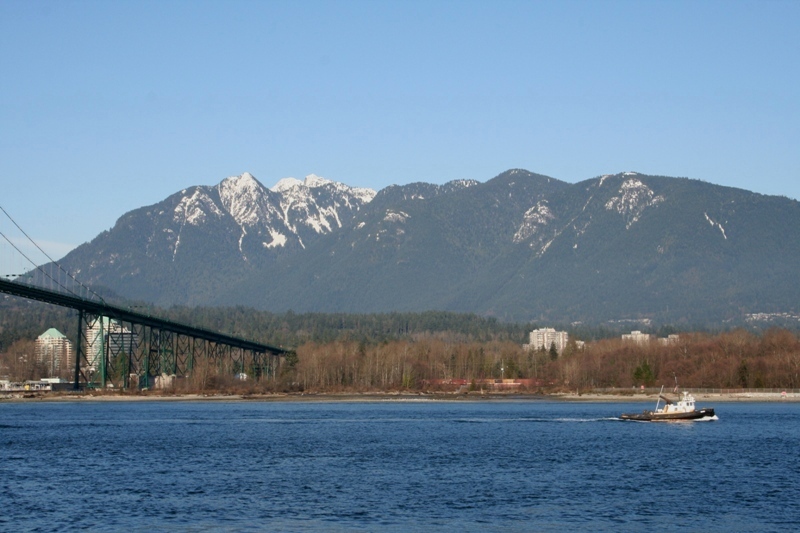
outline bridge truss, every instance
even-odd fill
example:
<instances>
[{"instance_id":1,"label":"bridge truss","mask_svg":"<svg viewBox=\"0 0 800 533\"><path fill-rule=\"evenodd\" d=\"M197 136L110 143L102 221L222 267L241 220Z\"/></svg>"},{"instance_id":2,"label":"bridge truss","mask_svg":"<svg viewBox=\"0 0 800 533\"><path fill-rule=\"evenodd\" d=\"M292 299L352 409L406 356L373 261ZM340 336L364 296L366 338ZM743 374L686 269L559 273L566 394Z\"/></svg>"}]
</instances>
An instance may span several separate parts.
<instances>
[{"instance_id":1,"label":"bridge truss","mask_svg":"<svg viewBox=\"0 0 800 533\"><path fill-rule=\"evenodd\" d=\"M116 306L21 283L0 279L0 292L78 310L78 329L74 373L74 388L105 388L109 386L125 388L145 388L169 385L171 380L192 376L202 381L212 368L228 375L244 374L257 380L276 377L282 358L290 351L279 348L147 315Z\"/></svg>"}]
</instances>

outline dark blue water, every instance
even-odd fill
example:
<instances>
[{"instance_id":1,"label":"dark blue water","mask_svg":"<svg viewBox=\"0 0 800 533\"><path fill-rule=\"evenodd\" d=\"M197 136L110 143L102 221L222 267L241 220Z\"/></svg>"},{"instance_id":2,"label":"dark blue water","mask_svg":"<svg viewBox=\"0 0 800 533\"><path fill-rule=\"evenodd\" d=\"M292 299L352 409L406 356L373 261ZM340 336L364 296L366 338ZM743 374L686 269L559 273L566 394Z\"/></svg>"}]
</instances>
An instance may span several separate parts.
<instances>
[{"instance_id":1,"label":"dark blue water","mask_svg":"<svg viewBox=\"0 0 800 533\"><path fill-rule=\"evenodd\" d=\"M558 531L570 529L593 531L791 531L800 527L800 404L717 404L719 421L669 424L621 422L612 417L642 406L627 404L527 402L238 403L234 402L0 403L0 531L65 529L206 531L211 530L340 531Z\"/></svg>"}]
</instances>

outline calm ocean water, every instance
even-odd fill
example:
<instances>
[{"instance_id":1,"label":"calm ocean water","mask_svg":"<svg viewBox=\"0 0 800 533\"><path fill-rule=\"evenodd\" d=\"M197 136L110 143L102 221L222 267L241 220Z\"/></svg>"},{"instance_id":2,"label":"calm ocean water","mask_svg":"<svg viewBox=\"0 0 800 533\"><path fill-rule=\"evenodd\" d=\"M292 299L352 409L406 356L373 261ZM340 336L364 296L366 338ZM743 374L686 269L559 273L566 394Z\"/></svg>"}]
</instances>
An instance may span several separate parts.
<instances>
[{"instance_id":1,"label":"calm ocean water","mask_svg":"<svg viewBox=\"0 0 800 533\"><path fill-rule=\"evenodd\" d=\"M526 401L510 402L250 403L236 402L0 403L0 531L87 529L93 530L244 531L566 531L796 531L800 525L800 404L716 404L719 421L665 424L615 421L618 413L645 408L638 404L601 404Z\"/></svg>"}]
</instances>

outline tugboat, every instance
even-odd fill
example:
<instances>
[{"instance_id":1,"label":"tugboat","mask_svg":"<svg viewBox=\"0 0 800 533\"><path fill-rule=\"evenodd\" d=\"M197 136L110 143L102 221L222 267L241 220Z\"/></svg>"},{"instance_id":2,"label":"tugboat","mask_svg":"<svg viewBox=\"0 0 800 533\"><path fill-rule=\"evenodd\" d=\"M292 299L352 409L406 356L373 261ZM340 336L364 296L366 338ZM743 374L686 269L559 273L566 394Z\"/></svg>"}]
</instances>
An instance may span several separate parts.
<instances>
[{"instance_id":1,"label":"tugboat","mask_svg":"<svg viewBox=\"0 0 800 533\"><path fill-rule=\"evenodd\" d=\"M680 399L676 401L670 399L663 395L663 385L655 408L653 411L646 410L641 413L625 414L620 415L620 419L624 420L643 421L685 421L708 420L718 420L713 408L709 408L695 409L695 398L686 391L683 391ZM663 407L658 408L662 399L665 403Z\"/></svg>"}]
</instances>

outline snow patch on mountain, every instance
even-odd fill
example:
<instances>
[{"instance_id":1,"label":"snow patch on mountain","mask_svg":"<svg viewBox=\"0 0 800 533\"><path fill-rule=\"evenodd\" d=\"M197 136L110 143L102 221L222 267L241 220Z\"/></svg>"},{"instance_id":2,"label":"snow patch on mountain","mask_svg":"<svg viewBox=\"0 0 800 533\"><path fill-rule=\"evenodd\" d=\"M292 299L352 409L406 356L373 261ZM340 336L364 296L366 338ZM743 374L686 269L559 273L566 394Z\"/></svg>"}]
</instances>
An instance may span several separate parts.
<instances>
[{"instance_id":1,"label":"snow patch on mountain","mask_svg":"<svg viewBox=\"0 0 800 533\"><path fill-rule=\"evenodd\" d=\"M378 192L369 188L350 188L350 194L357 199L363 204L369 203L374 199Z\"/></svg>"},{"instance_id":2,"label":"snow patch on mountain","mask_svg":"<svg viewBox=\"0 0 800 533\"><path fill-rule=\"evenodd\" d=\"M704 213L705 218L709 223L712 226L718 228L721 232L725 240L727 240L727 236L724 228L721 223L716 222L709 217L707 213Z\"/></svg>"},{"instance_id":3,"label":"snow patch on mountain","mask_svg":"<svg viewBox=\"0 0 800 533\"><path fill-rule=\"evenodd\" d=\"M279 194L279 210L286 225L291 231L297 233L299 226L306 226L321 235L342 227L341 207L351 213L373 199L378 192L371 189L355 188L311 174L302 181L294 178L283 178L271 190ZM330 194L330 198L324 197Z\"/></svg>"},{"instance_id":4,"label":"snow patch on mountain","mask_svg":"<svg viewBox=\"0 0 800 533\"><path fill-rule=\"evenodd\" d=\"M640 180L636 178L630 178L623 182L618 192L618 196L611 198L605 205L605 209L615 211L622 215L626 221L626 229L630 229L631 226L640 220L641 216L647 208L657 205L665 200L664 196L657 195L646 185ZM637 173L625 173L622 175L634 175Z\"/></svg>"},{"instance_id":5,"label":"snow patch on mountain","mask_svg":"<svg viewBox=\"0 0 800 533\"><path fill-rule=\"evenodd\" d=\"M312 229L319 234L332 232L331 222L327 219L330 215L337 222L336 226L339 227L335 204L327 207L320 206L308 186L302 185L285 191L280 200L280 208L283 214L283 218L290 229L296 233L301 225Z\"/></svg>"},{"instance_id":6,"label":"snow patch on mountain","mask_svg":"<svg viewBox=\"0 0 800 533\"><path fill-rule=\"evenodd\" d=\"M244 260L247 261L247 258L244 253L242 247L242 242L247 233L246 229L244 225L242 225L241 228L242 232L240 235L238 243L238 248L240 253L241 253Z\"/></svg>"},{"instance_id":7,"label":"snow patch on mountain","mask_svg":"<svg viewBox=\"0 0 800 533\"><path fill-rule=\"evenodd\" d=\"M302 223L307 226L312 228L317 234L329 233L333 230L330 223L325 215L322 211L319 211L317 216L309 215Z\"/></svg>"},{"instance_id":8,"label":"snow patch on mountain","mask_svg":"<svg viewBox=\"0 0 800 533\"><path fill-rule=\"evenodd\" d=\"M269 232L272 240L268 243L263 241L262 245L267 249L280 247L284 247L288 241L287 237L281 233L273 229L270 229Z\"/></svg>"},{"instance_id":9,"label":"snow patch on mountain","mask_svg":"<svg viewBox=\"0 0 800 533\"><path fill-rule=\"evenodd\" d=\"M405 223L409 216L408 214L402 211L387 210L385 217L384 216L384 221L388 222L401 223Z\"/></svg>"},{"instance_id":10,"label":"snow patch on mountain","mask_svg":"<svg viewBox=\"0 0 800 533\"><path fill-rule=\"evenodd\" d=\"M314 174L310 174L302 181L296 178L290 177L284 178L278 181L270 190L277 193L283 193L294 190L299 190L303 188L314 189L329 186L332 190L352 196L358 199L363 203L368 203L375 197L377 191L367 188L351 187L345 184L327 179Z\"/></svg>"},{"instance_id":11,"label":"snow patch on mountain","mask_svg":"<svg viewBox=\"0 0 800 533\"><path fill-rule=\"evenodd\" d=\"M534 206L527 210L523 216L523 221L513 238L513 243L518 243L526 240L537 233L540 229L556 218L549 207L547 200L541 200Z\"/></svg>"},{"instance_id":12,"label":"snow patch on mountain","mask_svg":"<svg viewBox=\"0 0 800 533\"><path fill-rule=\"evenodd\" d=\"M450 185L454 189L462 189L471 187L481 184L477 180L467 179L460 179L456 180L452 180L445 185Z\"/></svg>"},{"instance_id":13,"label":"snow patch on mountain","mask_svg":"<svg viewBox=\"0 0 800 533\"><path fill-rule=\"evenodd\" d=\"M210 214L218 218L224 217L224 213L218 207L214 201L202 189L197 189L189 196L184 196L175 207L173 213L173 221L179 224L189 224L194 226L198 226L204 223Z\"/></svg>"},{"instance_id":14,"label":"snow patch on mountain","mask_svg":"<svg viewBox=\"0 0 800 533\"><path fill-rule=\"evenodd\" d=\"M209 216L213 216L218 219L222 218L224 214L209 195L203 190L198 188L191 195L182 197L173 210L173 222L177 223L179 228L176 236L172 230L168 232L168 241L172 240L173 236L175 240L171 247L172 249L172 261L175 261L181 242L181 235L185 225L199 226L207 222ZM152 244L152 239L149 239L147 247L147 254L151 253L150 245ZM159 214L163 214L162 210Z\"/></svg>"},{"instance_id":15,"label":"snow patch on mountain","mask_svg":"<svg viewBox=\"0 0 800 533\"><path fill-rule=\"evenodd\" d=\"M536 254L537 258L544 255L550 247L563 233L571 228L575 233L575 237L579 237L585 233L591 222L591 217L579 227L578 218L582 216L591 201L591 197L579 214L560 226L553 226L551 223L557 220L546 200L539 201L535 206L526 211L523 223L514 235L513 242L518 243L528 240L531 248L539 248ZM575 242L572 249L577 249L579 245Z\"/></svg>"}]
</instances>

